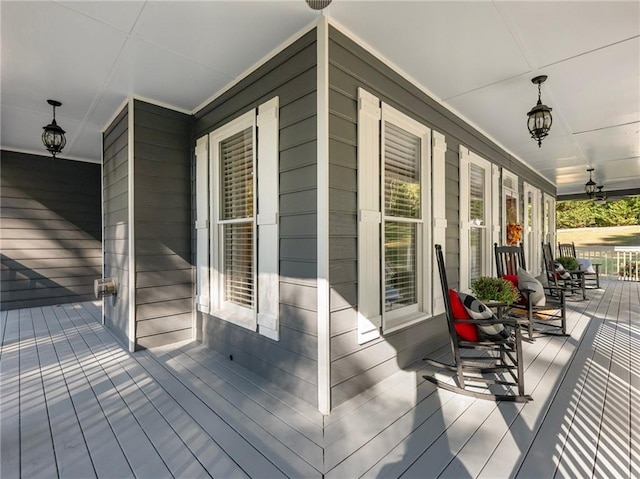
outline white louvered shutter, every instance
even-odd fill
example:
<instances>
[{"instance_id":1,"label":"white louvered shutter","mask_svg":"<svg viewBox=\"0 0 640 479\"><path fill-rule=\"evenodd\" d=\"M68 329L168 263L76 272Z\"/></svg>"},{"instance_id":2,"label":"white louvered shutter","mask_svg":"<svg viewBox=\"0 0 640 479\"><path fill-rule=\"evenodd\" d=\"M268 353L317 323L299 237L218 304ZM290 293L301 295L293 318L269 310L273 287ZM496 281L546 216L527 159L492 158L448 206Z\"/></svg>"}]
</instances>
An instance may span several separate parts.
<instances>
[{"instance_id":1,"label":"white louvered shutter","mask_svg":"<svg viewBox=\"0 0 640 479\"><path fill-rule=\"evenodd\" d=\"M445 173L445 166L446 164L445 155L447 148L444 135L434 131L432 133L432 183L433 227L433 244L441 244L443 255L446 253L446 231L447 223L446 216L445 199L446 195L445 186L446 182ZM438 269L435 257L435 250L432 246L431 250L433 255L432 267L433 273L433 314L437 315L445 312L445 307Z\"/></svg>"},{"instance_id":2,"label":"white louvered shutter","mask_svg":"<svg viewBox=\"0 0 640 479\"><path fill-rule=\"evenodd\" d=\"M278 229L279 171L279 98L275 98L259 106L257 123L258 127L258 160L257 183L258 213L257 217L258 239L258 325L259 333L274 340L279 340L279 234Z\"/></svg>"},{"instance_id":3,"label":"white louvered shutter","mask_svg":"<svg viewBox=\"0 0 640 479\"><path fill-rule=\"evenodd\" d=\"M491 188L492 192L491 213L491 225L492 223L490 244L487 248L491 251L490 258L490 269L492 277L496 275L496 268L493 247L494 243L500 244L501 230L499 216L499 209L501 204L500 197L500 169L497 165L491 164L492 180Z\"/></svg>"},{"instance_id":4,"label":"white louvered shutter","mask_svg":"<svg viewBox=\"0 0 640 479\"><path fill-rule=\"evenodd\" d=\"M362 344L379 337L382 318L380 291L380 229L381 221L380 198L380 124L381 112L378 98L362 89L358 89L358 96L358 343Z\"/></svg>"},{"instance_id":5,"label":"white louvered shutter","mask_svg":"<svg viewBox=\"0 0 640 479\"><path fill-rule=\"evenodd\" d=\"M196 218L195 226L196 232L196 279L197 307L199 311L209 312L209 202L208 179L209 173L208 162L209 164L208 149L208 136L204 136L197 140L196 145Z\"/></svg>"}]
</instances>

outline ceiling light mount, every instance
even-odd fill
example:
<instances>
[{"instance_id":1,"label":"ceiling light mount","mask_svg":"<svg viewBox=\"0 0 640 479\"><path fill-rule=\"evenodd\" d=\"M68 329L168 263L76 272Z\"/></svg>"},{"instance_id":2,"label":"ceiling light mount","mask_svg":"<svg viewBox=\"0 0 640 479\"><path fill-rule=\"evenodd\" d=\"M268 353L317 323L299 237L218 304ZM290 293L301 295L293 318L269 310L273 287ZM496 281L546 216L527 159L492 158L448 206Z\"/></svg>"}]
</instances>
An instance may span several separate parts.
<instances>
[{"instance_id":1,"label":"ceiling light mount","mask_svg":"<svg viewBox=\"0 0 640 479\"><path fill-rule=\"evenodd\" d=\"M43 127L42 141L45 147L52 155L55 160L56 155L60 153L66 144L65 132L57 123L55 117L55 108L62 106L60 101L48 99L47 103L53 107L53 119L51 123Z\"/></svg>"},{"instance_id":2,"label":"ceiling light mount","mask_svg":"<svg viewBox=\"0 0 640 479\"><path fill-rule=\"evenodd\" d=\"M551 108L541 103L541 84L547 80L547 74L534 77L531 82L538 85L538 99L537 103L527 114L528 118L527 125L531 137L538 142L538 146L541 147L541 142L548 134L552 124Z\"/></svg>"},{"instance_id":3,"label":"ceiling light mount","mask_svg":"<svg viewBox=\"0 0 640 479\"><path fill-rule=\"evenodd\" d=\"M321 10L325 8L330 4L331 4L332 0L306 0L306 2L309 6L311 8L314 10Z\"/></svg>"}]
</instances>

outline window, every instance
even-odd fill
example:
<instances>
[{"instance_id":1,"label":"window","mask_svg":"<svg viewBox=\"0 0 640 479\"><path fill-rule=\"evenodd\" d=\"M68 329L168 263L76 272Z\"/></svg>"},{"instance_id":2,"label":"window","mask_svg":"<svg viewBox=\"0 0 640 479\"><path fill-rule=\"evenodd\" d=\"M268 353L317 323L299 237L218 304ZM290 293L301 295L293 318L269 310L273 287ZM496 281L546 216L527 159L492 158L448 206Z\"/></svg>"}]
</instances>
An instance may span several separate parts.
<instances>
[{"instance_id":1,"label":"window","mask_svg":"<svg viewBox=\"0 0 640 479\"><path fill-rule=\"evenodd\" d=\"M525 250L525 258L527 269L535 275L540 274L542 265L541 250L542 237L541 236L541 213L540 209L541 203L541 194L540 190L525 182L523 186L524 198L524 212L523 239Z\"/></svg>"},{"instance_id":2,"label":"window","mask_svg":"<svg viewBox=\"0 0 640 479\"><path fill-rule=\"evenodd\" d=\"M360 344L380 336L380 328L385 333L409 326L443 310L443 302L439 282L432 281L433 238L444 244L446 223L444 208L444 157L446 149L444 137L389 106L370 93L359 89L358 150L358 338Z\"/></svg>"},{"instance_id":3,"label":"window","mask_svg":"<svg viewBox=\"0 0 640 479\"><path fill-rule=\"evenodd\" d=\"M257 113L253 109L197 141L196 160L197 175L206 173L206 144L209 148L210 172L208 186L198 175L196 187L196 232L198 309L220 318L278 340L278 325L279 296L277 207L278 203L278 97L260 105ZM204 201L207 185L209 194L208 204ZM208 250L202 246L208 240ZM209 284L209 292L204 288Z\"/></svg>"},{"instance_id":4,"label":"window","mask_svg":"<svg viewBox=\"0 0 640 479\"><path fill-rule=\"evenodd\" d=\"M492 247L490 244L493 225L492 212L492 168L490 163L461 146L460 161L460 226L461 230L460 239L460 288L464 290L469 289L472 281L479 277L491 274Z\"/></svg>"},{"instance_id":5,"label":"window","mask_svg":"<svg viewBox=\"0 0 640 479\"><path fill-rule=\"evenodd\" d=\"M429 162L423 162L423 158L429 158L429 129L414 122L402 114L383 104L382 113L382 187L384 202L382 224L384 238L383 243L383 262L384 298L383 331L390 330L406 323L410 319L426 309L423 305L422 288L424 277L424 266L425 240L428 235L424 228L427 203L424 188L424 168L428 169Z\"/></svg>"},{"instance_id":6,"label":"window","mask_svg":"<svg viewBox=\"0 0 640 479\"><path fill-rule=\"evenodd\" d=\"M212 160L212 197L211 201L213 237L211 257L215 274L212 282L213 314L251 329L255 329L254 306L255 280L254 266L255 258L254 184L255 154L255 112L251 111L211 134L210 145Z\"/></svg>"},{"instance_id":7,"label":"window","mask_svg":"<svg viewBox=\"0 0 640 479\"><path fill-rule=\"evenodd\" d=\"M502 243L506 244L507 225L513 223L520 223L519 208L519 196L518 177L512 173L503 169L502 174Z\"/></svg>"}]
</instances>

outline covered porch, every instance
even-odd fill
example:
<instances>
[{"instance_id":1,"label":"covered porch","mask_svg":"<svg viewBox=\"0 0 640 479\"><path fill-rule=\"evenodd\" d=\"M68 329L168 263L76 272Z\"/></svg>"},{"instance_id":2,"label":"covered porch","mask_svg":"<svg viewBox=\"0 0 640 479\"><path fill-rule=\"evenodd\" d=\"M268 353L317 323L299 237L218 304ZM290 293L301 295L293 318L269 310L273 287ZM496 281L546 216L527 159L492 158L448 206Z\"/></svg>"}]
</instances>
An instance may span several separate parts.
<instances>
[{"instance_id":1,"label":"covered porch","mask_svg":"<svg viewBox=\"0 0 640 479\"><path fill-rule=\"evenodd\" d=\"M640 305L640 283L605 279L602 290L590 291L586 301L568 303L569 338L544 337L526 346L526 388L535 400L525 404L496 403L461 397L438 389L422 379L422 363L405 369L338 407L325 417L312 407L209 349L190 342L129 354L100 323L100 302L87 302L1 312L1 471L3 477L254 477L325 477L338 478L375 477L640 477Z\"/></svg>"}]
</instances>

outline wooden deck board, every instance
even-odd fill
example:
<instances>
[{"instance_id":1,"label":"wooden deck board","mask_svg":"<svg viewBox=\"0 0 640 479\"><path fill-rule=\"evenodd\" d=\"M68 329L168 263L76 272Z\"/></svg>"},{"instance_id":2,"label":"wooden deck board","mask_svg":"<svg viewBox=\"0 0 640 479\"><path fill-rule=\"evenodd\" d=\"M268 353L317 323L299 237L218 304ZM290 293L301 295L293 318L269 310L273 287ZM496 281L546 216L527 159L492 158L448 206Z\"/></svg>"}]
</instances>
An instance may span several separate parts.
<instances>
[{"instance_id":1,"label":"wooden deck board","mask_svg":"<svg viewBox=\"0 0 640 479\"><path fill-rule=\"evenodd\" d=\"M558 391L562 380L566 375L570 362L588 323L584 314L594 304L594 300L587 302L578 302L571 304L572 311L568 315L569 328L572 334L571 338L547 338L548 346L541 351L541 364L544 368L538 370L536 374L542 374L541 379L533 393L534 401L527 403L491 455L478 476L491 478L505 470L515 471L510 475L515 475L525 460L530 450L535 450L531 445L548 412L554 396ZM527 381L533 375L528 373ZM545 370L544 363L549 365ZM547 456L546 461L551 460ZM523 477L528 477L525 473Z\"/></svg>"},{"instance_id":2,"label":"wooden deck board","mask_svg":"<svg viewBox=\"0 0 640 479\"><path fill-rule=\"evenodd\" d=\"M609 477L613 476L624 477L630 473L630 447L629 440L631 436L630 423L630 396L629 392L630 378L630 337L628 333L630 325L630 309L627 295L620 294L619 301L612 301L611 321L606 321L611 331L607 338L610 342L611 351L606 382L606 390L603 413L598 430L598 445L596 453L594 468L594 477ZM617 312L614 305L618 307Z\"/></svg>"},{"instance_id":3,"label":"wooden deck board","mask_svg":"<svg viewBox=\"0 0 640 479\"><path fill-rule=\"evenodd\" d=\"M23 308L20 312L20 343L29 345L29 348L20 348L20 426L21 450L20 457L21 463L20 470L22 475L26 477L49 477L57 475L56 464L47 408L47 402L45 397L38 354L37 354L35 333L31 316L31 310Z\"/></svg>"},{"instance_id":4,"label":"wooden deck board","mask_svg":"<svg viewBox=\"0 0 640 479\"><path fill-rule=\"evenodd\" d=\"M80 332L81 329L89 330L89 326L85 323L75 327L80 329L77 334L71 335L70 344L76 355L80 360L80 366L101 407L111 426L134 473L138 477L168 477L170 472L144 430L136 420L131 411L119 393L115 384L119 384L120 376L111 376L103 366L103 362L99 356L94 356L92 348L96 348L96 344L90 344ZM55 308L55 312L59 320L68 331L74 327L73 322L66 312L64 308Z\"/></svg>"},{"instance_id":5,"label":"wooden deck board","mask_svg":"<svg viewBox=\"0 0 640 479\"><path fill-rule=\"evenodd\" d=\"M191 385L190 388L197 387L214 410L239 411L236 416L228 418L228 422L237 424L244 438L255 433L257 441L253 443L258 445L263 442L270 445L262 451L268 458L273 450L273 463L283 462L281 466L285 471L302 458L318 472L322 469L322 448L288 425L249 397L241 393L204 366L196 361L188 355L172 351L164 356L167 360L167 364L178 371L181 376L200 383L196 385ZM300 469L288 471L295 475L305 476L313 473L302 463Z\"/></svg>"},{"instance_id":6,"label":"wooden deck board","mask_svg":"<svg viewBox=\"0 0 640 479\"><path fill-rule=\"evenodd\" d=\"M285 434L298 433L304 436L304 441L309 440L320 447L324 444L322 421L322 416L316 409L305 403L302 407L303 411L292 408L289 404L297 401L288 395L284 399L282 396L284 392L279 390L276 396L262 388L265 385L254 377L249 378L243 370L239 373L230 368L228 360L223 361L219 355L205 347L195 343L190 343L180 348L180 352L186 357L212 372L221 380L245 397L250 399L262 409L266 410L278 420L283 422L295 431L289 431L285 427Z\"/></svg>"},{"instance_id":7,"label":"wooden deck board","mask_svg":"<svg viewBox=\"0 0 640 479\"><path fill-rule=\"evenodd\" d=\"M39 309L31 309L32 318L37 340L37 348L49 416L49 420L55 453L55 457L58 474L62 477L79 477L90 478L96 475L77 415L69 394L55 350L52 339L49 335L43 312Z\"/></svg>"},{"instance_id":8,"label":"wooden deck board","mask_svg":"<svg viewBox=\"0 0 640 479\"><path fill-rule=\"evenodd\" d=\"M20 403L19 382L20 378L19 359L20 350L19 335L19 311L14 310L2 315L2 320L6 322L0 328L3 332L2 353L0 357L0 419L2 423L0 429L0 471L10 477L20 477L20 430L19 415Z\"/></svg>"},{"instance_id":9,"label":"wooden deck board","mask_svg":"<svg viewBox=\"0 0 640 479\"><path fill-rule=\"evenodd\" d=\"M128 358L123 352L109 348L109 343L105 344L95 330L84 322L78 312L65 307L65 312L69 317L84 340L91 348L92 354L96 359L109 357L109 360L99 360L103 370L110 379L115 389L126 405L128 411L144 433L155 451L152 455L158 456L174 477L205 477L209 474L194 455L190 453L189 449L155 407L149 407L150 402L143 392L141 386L122 363L121 359Z\"/></svg>"},{"instance_id":10,"label":"wooden deck board","mask_svg":"<svg viewBox=\"0 0 640 479\"><path fill-rule=\"evenodd\" d=\"M424 364L413 364L337 408L324 418L312 407L201 345L187 342L132 354L122 349L111 333L100 325L101 311L98 301L0 313L0 374L1 464L3 477L221 477L228 478L299 477L355 478L560 477L640 477L640 287L639 283L608 281L604 291L590 290L588 301L569 303L569 338L545 337L524 345L526 390L535 400L526 404L496 403L464 397L439 389L422 379ZM448 357L447 347L434 354Z\"/></svg>"},{"instance_id":11,"label":"wooden deck board","mask_svg":"<svg viewBox=\"0 0 640 479\"><path fill-rule=\"evenodd\" d=\"M631 431L629 443L630 457L630 477L640 477L640 358L640 288L631 289L629 296L630 312L630 324L628 333L630 338L629 364L631 373L630 376L630 417Z\"/></svg>"},{"instance_id":12,"label":"wooden deck board","mask_svg":"<svg viewBox=\"0 0 640 479\"><path fill-rule=\"evenodd\" d=\"M79 363L79 359L72 349L64 323L60 323L53 307L44 307L42 311L49 335L52 341L60 369L66 385L67 392L74 408L95 472L98 477L134 477L133 472L117 440L114 432Z\"/></svg>"}]
</instances>

